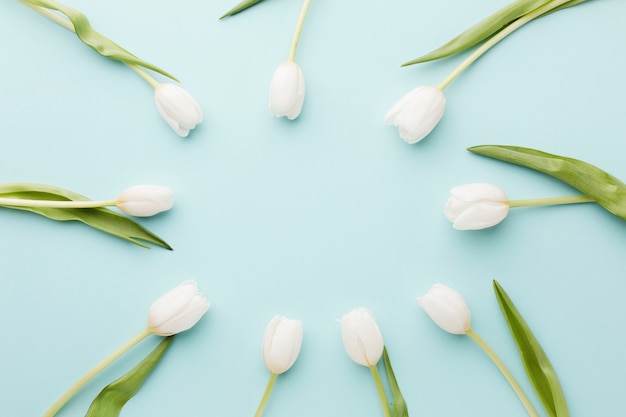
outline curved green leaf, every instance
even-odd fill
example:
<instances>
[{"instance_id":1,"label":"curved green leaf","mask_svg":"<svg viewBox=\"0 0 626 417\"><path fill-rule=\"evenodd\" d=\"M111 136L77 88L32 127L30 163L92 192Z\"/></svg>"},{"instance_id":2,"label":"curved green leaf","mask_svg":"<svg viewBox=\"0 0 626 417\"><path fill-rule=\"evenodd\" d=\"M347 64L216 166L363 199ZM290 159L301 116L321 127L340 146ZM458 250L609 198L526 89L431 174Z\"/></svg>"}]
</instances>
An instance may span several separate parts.
<instances>
[{"instance_id":1,"label":"curved green leaf","mask_svg":"<svg viewBox=\"0 0 626 417\"><path fill-rule=\"evenodd\" d=\"M141 387L143 383L162 357L170 345L173 340L174 336L169 336L159 343L155 349L135 367L125 375L105 387L94 400L90 406L85 417L118 417L123 407L138 391Z\"/></svg>"},{"instance_id":2,"label":"curved green leaf","mask_svg":"<svg viewBox=\"0 0 626 417\"><path fill-rule=\"evenodd\" d=\"M555 371L547 356L525 321L507 294L498 282L494 280L493 285L497 300L517 346L526 372L533 387L549 415L553 417L568 417L569 413L564 393Z\"/></svg>"},{"instance_id":3,"label":"curved green leaf","mask_svg":"<svg viewBox=\"0 0 626 417\"><path fill-rule=\"evenodd\" d=\"M57 11L68 17L74 28L75 33L81 41L103 56L120 61L126 64L139 66L159 73L178 82L176 77L154 65L142 60L108 38L92 28L87 17L76 9L58 3L52 0L20 0L28 5L40 7L46 9Z\"/></svg>"},{"instance_id":4,"label":"curved green leaf","mask_svg":"<svg viewBox=\"0 0 626 417\"><path fill-rule=\"evenodd\" d=\"M143 241L169 249L173 249L164 240L135 222L131 219L106 208L50 208L1 206L2 207L33 212L57 221L79 221L96 229L123 239L146 248L150 248ZM40 200L69 201L85 201L90 200L79 194L60 188L41 184L25 183L13 183L11 184L0 184L0 197Z\"/></svg>"},{"instance_id":5,"label":"curved green leaf","mask_svg":"<svg viewBox=\"0 0 626 417\"><path fill-rule=\"evenodd\" d=\"M407 66L439 59L459 53L466 50L497 33L514 21L521 17L551 1L552 0L516 0L473 26L438 48L422 56L402 64L402 66ZM569 7L587 0L572 0L544 14L545 15L563 8Z\"/></svg>"},{"instance_id":6,"label":"curved green leaf","mask_svg":"<svg viewBox=\"0 0 626 417\"><path fill-rule=\"evenodd\" d=\"M547 153L533 149L513 146L493 145L483 145L467 148L470 152L533 169L556 178L572 186L616 216L626 219L626 185L617 178L591 164L575 159Z\"/></svg>"},{"instance_id":7,"label":"curved green leaf","mask_svg":"<svg viewBox=\"0 0 626 417\"><path fill-rule=\"evenodd\" d=\"M234 15L263 1L264 0L243 0L238 4L219 18L222 19Z\"/></svg>"},{"instance_id":8,"label":"curved green leaf","mask_svg":"<svg viewBox=\"0 0 626 417\"><path fill-rule=\"evenodd\" d=\"M408 417L408 410L406 402L399 388L387 351L386 346L384 346L383 354L383 358L386 374L393 400L390 405L391 415L393 417Z\"/></svg>"}]
</instances>

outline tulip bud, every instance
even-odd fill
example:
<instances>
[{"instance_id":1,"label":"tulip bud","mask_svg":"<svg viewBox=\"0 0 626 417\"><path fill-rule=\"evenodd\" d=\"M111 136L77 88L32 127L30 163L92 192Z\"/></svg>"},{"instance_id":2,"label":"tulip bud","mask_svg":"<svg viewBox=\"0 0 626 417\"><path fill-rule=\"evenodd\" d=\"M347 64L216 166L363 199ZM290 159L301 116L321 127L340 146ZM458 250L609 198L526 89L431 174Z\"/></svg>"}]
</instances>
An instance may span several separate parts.
<instances>
[{"instance_id":1,"label":"tulip bud","mask_svg":"<svg viewBox=\"0 0 626 417\"><path fill-rule=\"evenodd\" d=\"M273 76L270 87L269 104L269 109L272 114L277 117L285 116L289 119L292 120L298 117L301 111L303 105L305 94L305 83L302 71L299 65L292 61L286 61L277 68Z\"/></svg>"},{"instance_id":2,"label":"tulip bud","mask_svg":"<svg viewBox=\"0 0 626 417\"><path fill-rule=\"evenodd\" d=\"M173 192L170 188L166 187L150 185L140 185L131 187L123 191L118 197L116 202L116 206L125 213L133 216L144 217L152 216L164 211L169 210L174 205Z\"/></svg>"},{"instance_id":3,"label":"tulip bud","mask_svg":"<svg viewBox=\"0 0 626 417\"><path fill-rule=\"evenodd\" d=\"M506 218L510 208L506 194L498 187L490 184L478 183L474 183L455 187L450 191L451 195L445 206L444 212L446 217L452 222L455 229L462 230L475 230L487 228L496 225Z\"/></svg>"},{"instance_id":4,"label":"tulip bud","mask_svg":"<svg viewBox=\"0 0 626 417\"><path fill-rule=\"evenodd\" d=\"M439 88L430 86L421 86L412 90L400 99L391 109L385 117L385 123L393 125L397 127L400 135L407 143L413 144L419 141L428 135L436 126L444 114L446 99L443 93Z\"/></svg>"},{"instance_id":5,"label":"tulip bud","mask_svg":"<svg viewBox=\"0 0 626 417\"><path fill-rule=\"evenodd\" d=\"M194 280L187 280L162 296L151 305L148 315L148 327L151 332L157 335L164 336L168 336L176 334L189 329L195 325L208 310L210 306L209 302L203 294L199 292L197 284Z\"/></svg>"},{"instance_id":6,"label":"tulip bud","mask_svg":"<svg viewBox=\"0 0 626 417\"><path fill-rule=\"evenodd\" d=\"M164 83L156 85L154 96L157 108L161 116L166 122L179 136L184 137L188 136L190 130L195 128L203 119L203 114L196 100L185 90L176 84L168 83Z\"/></svg>"},{"instance_id":7,"label":"tulip bud","mask_svg":"<svg viewBox=\"0 0 626 417\"><path fill-rule=\"evenodd\" d=\"M340 322L343 342L346 351L351 359L357 363L364 366L369 366L376 365L382 356L384 345L383 338L373 315L368 309L361 307L351 311L342 317Z\"/></svg>"},{"instance_id":8,"label":"tulip bud","mask_svg":"<svg viewBox=\"0 0 626 417\"><path fill-rule=\"evenodd\" d=\"M262 347L262 353L265 364L272 374L280 374L285 372L292 367L298 357L301 347L303 336L303 328L301 320L292 320L285 317L277 315L269 322L265 332Z\"/></svg>"},{"instance_id":9,"label":"tulip bud","mask_svg":"<svg viewBox=\"0 0 626 417\"><path fill-rule=\"evenodd\" d=\"M430 290L423 296L417 298L417 302L437 325L444 330L453 334L464 334L470 330L471 326L471 313L462 295L456 291L442 284L434 284Z\"/></svg>"}]
</instances>

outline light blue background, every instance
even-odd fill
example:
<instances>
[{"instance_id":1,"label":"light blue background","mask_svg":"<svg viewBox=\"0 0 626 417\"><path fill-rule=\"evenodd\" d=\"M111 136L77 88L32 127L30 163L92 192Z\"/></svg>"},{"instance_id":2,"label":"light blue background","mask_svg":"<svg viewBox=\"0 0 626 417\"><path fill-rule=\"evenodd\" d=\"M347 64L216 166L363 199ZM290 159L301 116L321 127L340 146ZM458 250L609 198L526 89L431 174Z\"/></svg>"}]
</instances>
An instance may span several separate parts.
<instances>
[{"instance_id":1,"label":"light blue background","mask_svg":"<svg viewBox=\"0 0 626 417\"><path fill-rule=\"evenodd\" d=\"M14 0L0 5L3 59L0 110L2 120L0 182L37 182L60 186L97 199L113 198L127 186L148 183L173 187L177 203L172 211L140 222L168 241L176 250L143 249L77 224L61 224L29 213L5 210L0 213L2 273L0 277L0 402L5 416L39 416L73 381L144 327L148 308L155 299L187 278L195 278L213 306L196 328L180 335L138 395L127 404L121 416L253 416L269 375L259 355L264 326L276 313L303 320L305 333L301 355L293 368L279 379L265 413L266 417L381 416L379 402L368 370L351 362L343 350L337 319L354 307L367 306L377 317L411 416L522 417L526 411L488 358L466 337L449 335L435 326L413 300L437 281L454 287L466 297L473 314L473 327L499 353L539 409L493 295L491 281L496 278L510 294L554 363L574 417L622 415L626 378L624 319L626 315L626 223L595 205L515 209L499 227L477 232L454 231L441 210L451 187L470 182L489 182L501 186L511 199L572 195L577 191L542 174L468 153L466 147L483 144L504 144L530 147L588 161L624 180L626 176L624 47L626 3L619 0L593 0L529 24L494 48L447 88L447 113L433 134L415 146L406 145L382 117L405 92L419 85L438 84L464 57L402 69L399 64L430 50L506 4L506 0L313 1L296 57L306 76L307 92L303 113L294 123L268 115L268 88L274 69L286 59L301 1L269 0L233 18L217 21L235 0L159 2L146 0L66 1L84 12L96 28L137 55L175 74L202 105L206 121L186 139L178 138L158 116L150 87L123 65L100 57L66 31ZM57 415L83 416L98 390L127 371L159 341L153 336L98 376Z\"/></svg>"}]
</instances>

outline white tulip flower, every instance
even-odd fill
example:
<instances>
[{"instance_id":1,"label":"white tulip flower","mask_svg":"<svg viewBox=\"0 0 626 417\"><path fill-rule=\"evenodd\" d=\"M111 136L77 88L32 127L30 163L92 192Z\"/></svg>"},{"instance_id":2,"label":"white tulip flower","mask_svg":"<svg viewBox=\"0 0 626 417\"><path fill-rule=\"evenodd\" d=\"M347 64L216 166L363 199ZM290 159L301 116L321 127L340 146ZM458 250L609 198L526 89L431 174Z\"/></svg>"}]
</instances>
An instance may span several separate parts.
<instances>
[{"instance_id":1,"label":"white tulip flower","mask_svg":"<svg viewBox=\"0 0 626 417\"><path fill-rule=\"evenodd\" d=\"M475 230L487 228L496 225L506 218L509 212L510 206L506 195L503 190L494 185L482 183L473 183L455 187L450 191L451 195L446 204L444 210L445 216L452 222L455 229L462 230Z\"/></svg>"},{"instance_id":2,"label":"white tulip flower","mask_svg":"<svg viewBox=\"0 0 626 417\"><path fill-rule=\"evenodd\" d=\"M393 125L397 127L400 135L407 143L412 144L416 143L424 138L432 131L442 118L445 110L446 99L441 89L431 86L421 86L412 90L400 99L385 116L385 123Z\"/></svg>"},{"instance_id":3,"label":"white tulip flower","mask_svg":"<svg viewBox=\"0 0 626 417\"><path fill-rule=\"evenodd\" d=\"M437 325L444 330L453 334L466 334L471 328L471 313L462 295L453 289L442 284L434 284L430 290L423 296L417 298L417 302Z\"/></svg>"},{"instance_id":4,"label":"white tulip flower","mask_svg":"<svg viewBox=\"0 0 626 417\"><path fill-rule=\"evenodd\" d=\"M184 137L188 136L189 132L202 122L203 118L202 110L194 98L185 90L179 86L171 83L160 83L155 86L155 91L154 96L157 108L159 113L166 122L179 136Z\"/></svg>"},{"instance_id":5,"label":"white tulip flower","mask_svg":"<svg viewBox=\"0 0 626 417\"><path fill-rule=\"evenodd\" d=\"M199 290L196 281L192 280L187 280L162 296L151 305L148 315L148 328L151 333L163 336L168 336L176 334L189 329L195 325L209 309L210 304L206 297Z\"/></svg>"},{"instance_id":6,"label":"white tulip flower","mask_svg":"<svg viewBox=\"0 0 626 417\"><path fill-rule=\"evenodd\" d=\"M305 94L305 83L303 74L299 65L292 61L286 61L277 68L271 81L269 99L269 109L272 115L279 117L285 116L290 120L297 118L301 112L303 105Z\"/></svg>"},{"instance_id":7,"label":"white tulip flower","mask_svg":"<svg viewBox=\"0 0 626 417\"><path fill-rule=\"evenodd\" d=\"M173 192L170 188L161 186L149 185L138 185L126 189L119 195L116 201L116 206L125 213L133 216L144 217L152 216L172 208L174 203Z\"/></svg>"},{"instance_id":8,"label":"white tulip flower","mask_svg":"<svg viewBox=\"0 0 626 417\"><path fill-rule=\"evenodd\" d=\"M281 374L290 369L295 362L300 352L303 338L303 326L301 320L293 320L277 314L269 323L265 332L262 347L263 361L272 374Z\"/></svg>"},{"instance_id":9,"label":"white tulip flower","mask_svg":"<svg viewBox=\"0 0 626 417\"><path fill-rule=\"evenodd\" d=\"M384 345L383 338L374 317L370 311L363 307L355 309L344 315L340 322L343 342L346 351L351 359L355 362L361 365L370 367L376 365L382 356Z\"/></svg>"}]
</instances>

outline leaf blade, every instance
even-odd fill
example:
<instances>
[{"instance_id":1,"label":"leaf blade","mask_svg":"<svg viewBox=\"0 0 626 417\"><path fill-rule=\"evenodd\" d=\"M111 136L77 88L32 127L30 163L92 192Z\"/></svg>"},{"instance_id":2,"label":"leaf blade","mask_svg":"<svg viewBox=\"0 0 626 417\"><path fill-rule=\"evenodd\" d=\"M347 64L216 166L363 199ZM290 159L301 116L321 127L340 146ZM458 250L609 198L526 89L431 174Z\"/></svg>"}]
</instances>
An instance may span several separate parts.
<instances>
[{"instance_id":1,"label":"leaf blade","mask_svg":"<svg viewBox=\"0 0 626 417\"><path fill-rule=\"evenodd\" d=\"M230 16L232 16L245 10L263 1L264 0L244 0L242 1L220 17L220 20Z\"/></svg>"},{"instance_id":2,"label":"leaf blade","mask_svg":"<svg viewBox=\"0 0 626 417\"><path fill-rule=\"evenodd\" d=\"M21 207L0 206L5 208L32 212L56 221L79 221L93 228L120 238L142 247L149 248L143 241L171 250L171 246L161 238L131 219L106 208L65 209L55 208ZM0 184L0 196L25 199L71 201L85 201L89 199L77 193L57 187L32 183L11 183L7 184Z\"/></svg>"},{"instance_id":3,"label":"leaf blade","mask_svg":"<svg viewBox=\"0 0 626 417\"><path fill-rule=\"evenodd\" d=\"M501 310L516 344L526 372L533 387L544 407L551 417L570 417L564 393L553 366L536 338L508 295L498 282L494 280L493 284L496 297Z\"/></svg>"},{"instance_id":4,"label":"leaf blade","mask_svg":"<svg viewBox=\"0 0 626 417\"><path fill-rule=\"evenodd\" d=\"M85 417L118 417L123 407L139 390L144 382L163 356L173 340L174 336L170 336L163 339L156 348L152 351L137 365L127 373L120 378L105 387L96 397L91 404Z\"/></svg>"},{"instance_id":5,"label":"leaf blade","mask_svg":"<svg viewBox=\"0 0 626 417\"><path fill-rule=\"evenodd\" d=\"M468 148L469 152L533 169L558 179L577 189L613 214L626 220L626 184L612 175L589 163L579 160L548 153L530 148L500 145L482 145Z\"/></svg>"},{"instance_id":6,"label":"leaf blade","mask_svg":"<svg viewBox=\"0 0 626 417\"><path fill-rule=\"evenodd\" d=\"M129 65L136 65L159 73L175 81L179 81L176 77L164 70L150 63L139 58L102 34L93 29L87 17L78 10L68 6L63 5L51 0L20 0L29 5L60 12L68 18L74 27L75 33L81 41L93 49L101 55L111 59L119 61Z\"/></svg>"},{"instance_id":7,"label":"leaf blade","mask_svg":"<svg viewBox=\"0 0 626 417\"><path fill-rule=\"evenodd\" d=\"M405 400L401 392L394 373L389 357L386 346L384 346L383 353L383 360L386 374L392 396L392 401L390 406L392 417L408 417L408 408Z\"/></svg>"},{"instance_id":8,"label":"leaf blade","mask_svg":"<svg viewBox=\"0 0 626 417\"><path fill-rule=\"evenodd\" d=\"M406 62L401 65L402 67L436 60L457 54L466 50L472 47L494 35L516 20L541 6L550 2L552 0L516 0L485 18L442 45L424 55ZM544 16L558 10L575 5L587 0L572 0L542 15Z\"/></svg>"}]
</instances>

